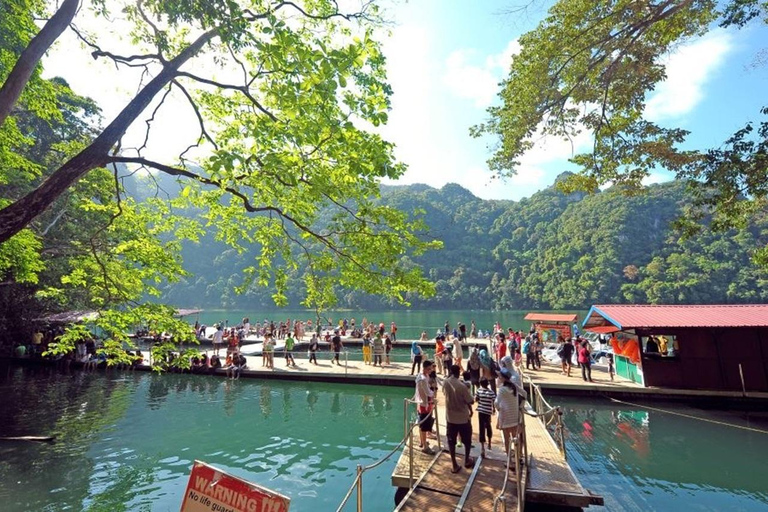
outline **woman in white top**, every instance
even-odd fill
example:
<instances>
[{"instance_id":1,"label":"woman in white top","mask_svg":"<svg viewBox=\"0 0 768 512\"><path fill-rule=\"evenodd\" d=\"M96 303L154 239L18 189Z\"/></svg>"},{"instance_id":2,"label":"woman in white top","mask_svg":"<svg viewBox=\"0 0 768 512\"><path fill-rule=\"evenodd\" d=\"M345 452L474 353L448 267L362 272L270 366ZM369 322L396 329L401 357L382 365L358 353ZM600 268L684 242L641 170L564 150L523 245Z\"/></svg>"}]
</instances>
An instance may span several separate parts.
<instances>
[{"instance_id":1,"label":"woman in white top","mask_svg":"<svg viewBox=\"0 0 768 512\"><path fill-rule=\"evenodd\" d=\"M501 387L499 388L495 402L496 410L498 411L497 422L497 429L501 430L507 453L509 452L512 438L521 434L520 427L523 412L520 403L525 396L524 391L518 389L512 380L512 374L506 368L502 368L500 372L503 382Z\"/></svg>"}]
</instances>

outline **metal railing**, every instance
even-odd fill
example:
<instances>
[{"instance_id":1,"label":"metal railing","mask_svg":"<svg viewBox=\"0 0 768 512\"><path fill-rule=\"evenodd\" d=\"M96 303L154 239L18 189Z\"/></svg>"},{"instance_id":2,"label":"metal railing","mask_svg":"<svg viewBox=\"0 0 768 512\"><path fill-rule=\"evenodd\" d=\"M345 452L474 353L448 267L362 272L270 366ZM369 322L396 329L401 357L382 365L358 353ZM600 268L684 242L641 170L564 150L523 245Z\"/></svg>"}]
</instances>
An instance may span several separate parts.
<instances>
[{"instance_id":1,"label":"metal railing","mask_svg":"<svg viewBox=\"0 0 768 512\"><path fill-rule=\"evenodd\" d=\"M497 512L500 503L501 505L501 511L506 512L506 497L507 487L511 465L511 458L513 455L515 459L514 468L515 466L517 501L517 512L523 512L525 503L525 487L524 483L523 472L528 470L528 459L527 448L525 440L525 414L521 414L521 420L518 435L510 441L511 445L507 453L504 482L500 493L494 498L493 505L493 512ZM521 464L521 455L525 456Z\"/></svg>"},{"instance_id":2,"label":"metal railing","mask_svg":"<svg viewBox=\"0 0 768 512\"><path fill-rule=\"evenodd\" d=\"M528 400L535 414L528 414L538 417L547 429L554 425L554 432L553 437L563 457L566 458L565 436L563 420L562 417L563 413L560 407L550 405L544 397L540 387L527 376Z\"/></svg>"},{"instance_id":3,"label":"metal railing","mask_svg":"<svg viewBox=\"0 0 768 512\"><path fill-rule=\"evenodd\" d=\"M368 471L381 465L399 451L402 446L407 442L409 443L409 487L412 488L414 483L414 445L413 430L431 417L434 417L437 437L438 451L442 450L439 429L439 423L437 420L437 407L434 406L429 417L427 416L420 420L415 420L409 421L408 414L408 406L417 402L406 398L404 401L404 435L401 441L386 455L372 464L365 466L358 464L356 469L357 473L353 482L337 509L337 512L342 512L353 493L356 491L356 512L362 512L363 508L363 475Z\"/></svg>"}]
</instances>

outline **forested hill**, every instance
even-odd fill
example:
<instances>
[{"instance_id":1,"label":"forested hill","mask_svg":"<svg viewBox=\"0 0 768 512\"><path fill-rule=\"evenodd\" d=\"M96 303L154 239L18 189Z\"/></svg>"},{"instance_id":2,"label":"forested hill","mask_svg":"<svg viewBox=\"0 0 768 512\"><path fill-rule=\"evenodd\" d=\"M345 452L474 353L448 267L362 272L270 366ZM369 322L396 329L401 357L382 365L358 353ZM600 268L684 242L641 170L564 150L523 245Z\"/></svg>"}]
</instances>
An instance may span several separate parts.
<instances>
[{"instance_id":1,"label":"forested hill","mask_svg":"<svg viewBox=\"0 0 768 512\"><path fill-rule=\"evenodd\" d=\"M533 309L585 308L594 303L719 303L764 302L768 300L768 273L751 264L750 252L768 243L768 220L763 212L744 230L713 234L707 230L691 240L681 240L671 225L689 199L682 183L672 182L648 187L645 193L628 197L613 189L589 195L579 194L565 195L550 187L518 202L481 200L459 185L449 184L438 190L425 185L382 187L382 201L403 211L421 211L430 229L426 236L442 240L445 248L412 260L404 257L403 266L419 263L437 286L437 295L431 298L409 297L414 308ZM240 253L206 238L199 244L188 244L184 249L185 266L192 275L166 289L163 300L182 306L253 308L271 306L271 290L254 288L239 296L233 289L240 284L239 270L252 262L256 250ZM339 306L368 308L391 307L379 298L339 289ZM299 306L301 282L297 277L290 297L292 306Z\"/></svg>"}]
</instances>

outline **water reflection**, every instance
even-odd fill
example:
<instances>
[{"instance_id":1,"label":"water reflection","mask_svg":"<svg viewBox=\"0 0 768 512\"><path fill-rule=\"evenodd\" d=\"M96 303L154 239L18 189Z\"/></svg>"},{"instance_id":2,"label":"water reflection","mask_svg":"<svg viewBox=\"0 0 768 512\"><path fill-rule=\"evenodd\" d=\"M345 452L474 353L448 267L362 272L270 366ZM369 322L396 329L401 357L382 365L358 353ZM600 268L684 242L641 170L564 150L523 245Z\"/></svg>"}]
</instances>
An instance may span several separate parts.
<instances>
[{"instance_id":1,"label":"water reflection","mask_svg":"<svg viewBox=\"0 0 768 512\"><path fill-rule=\"evenodd\" d=\"M392 399L399 403L411 390L384 387L371 393L371 387L278 382L236 381L186 375L123 374L118 372L63 375L54 372L38 375L15 372L3 382L0 404L5 419L0 424L0 435L57 433L62 442L52 445L0 444L0 496L3 512L42 510L178 510L192 459L201 459L292 496L296 510L323 510L335 508L346 490L358 460L372 461L389 451L399 441L402 410L387 412ZM373 510L391 510L393 491L387 483L394 461L379 468L370 478L386 484L366 486L365 492ZM363 414L364 395L370 397L370 418ZM273 396L281 396L281 410L273 410Z\"/></svg>"},{"instance_id":2,"label":"water reflection","mask_svg":"<svg viewBox=\"0 0 768 512\"><path fill-rule=\"evenodd\" d=\"M703 510L765 510L768 505L768 488L765 477L768 472L768 435L737 428L747 424L763 423L768 428L768 414L727 411L706 411L678 404L651 404L656 408L708 419L716 418L721 424L600 400L577 400L558 397L556 401L566 407L565 421L568 433L569 458L578 476L586 487L606 497L606 505L609 510L672 510L677 508Z\"/></svg>"}]
</instances>

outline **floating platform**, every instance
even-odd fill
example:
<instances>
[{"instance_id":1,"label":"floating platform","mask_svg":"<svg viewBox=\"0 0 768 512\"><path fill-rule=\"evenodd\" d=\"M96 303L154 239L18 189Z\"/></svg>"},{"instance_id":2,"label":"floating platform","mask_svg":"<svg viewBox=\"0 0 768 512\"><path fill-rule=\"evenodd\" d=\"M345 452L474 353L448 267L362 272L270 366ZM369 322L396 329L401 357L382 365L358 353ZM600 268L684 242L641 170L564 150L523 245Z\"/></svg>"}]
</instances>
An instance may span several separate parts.
<instances>
[{"instance_id":1,"label":"floating platform","mask_svg":"<svg viewBox=\"0 0 768 512\"><path fill-rule=\"evenodd\" d=\"M525 375L550 395L603 396L617 398L680 400L716 403L742 404L747 407L768 405L768 392L742 392L687 389L674 389L647 387L617 376L612 381L604 368L593 365L592 372L593 383L583 381L579 369L574 367L570 377L562 375L560 366L545 361L540 370L525 371ZM286 366L282 351L275 351L275 369L263 368L261 355L246 355L247 368L241 372L241 378L272 379L400 386L413 388L415 377L410 374L411 364L407 355L392 353L391 365L377 366L364 364L359 353L349 355L347 361L343 352L340 357L340 364L331 363L332 354L325 346L317 353L318 365L308 363L306 349L293 351L297 366ZM45 365L53 366L61 363L53 360L0 356L0 358L18 364ZM226 377L226 371L221 369L210 373L214 376ZM149 365L140 365L136 369L140 371L151 371ZM202 345L199 349L211 355L213 350ZM411 342L401 341L397 345L410 345ZM226 356L226 348L221 348L221 355ZM144 358L148 357L149 351L144 349ZM82 365L72 362L72 366L77 367Z\"/></svg>"},{"instance_id":2,"label":"floating platform","mask_svg":"<svg viewBox=\"0 0 768 512\"><path fill-rule=\"evenodd\" d=\"M495 431L496 445L481 458L477 432L473 432L475 447L470 454L477 459L474 469L463 468L457 473L451 473L452 463L446 450L433 455L427 455L414 446L413 465L414 487L399 504L398 511L449 510L460 510L476 512L493 510L493 502L502 488L505 475L505 454L499 431ZM603 505L603 498L584 489L542 422L534 417L526 417L526 426L529 460L528 470L521 475L526 503L534 503L575 508L584 508L593 505ZM400 493L410 488L410 450L407 442L391 476L392 485L398 488ZM508 511L517 508L516 483L517 475L511 474L505 498ZM442 406L438 404L438 418L441 434L445 432L445 415ZM462 463L464 450L457 449L457 459ZM441 435L442 447L447 450L445 438ZM414 430L414 441L418 442L418 432Z\"/></svg>"}]
</instances>

